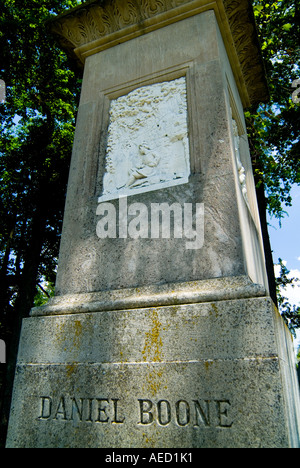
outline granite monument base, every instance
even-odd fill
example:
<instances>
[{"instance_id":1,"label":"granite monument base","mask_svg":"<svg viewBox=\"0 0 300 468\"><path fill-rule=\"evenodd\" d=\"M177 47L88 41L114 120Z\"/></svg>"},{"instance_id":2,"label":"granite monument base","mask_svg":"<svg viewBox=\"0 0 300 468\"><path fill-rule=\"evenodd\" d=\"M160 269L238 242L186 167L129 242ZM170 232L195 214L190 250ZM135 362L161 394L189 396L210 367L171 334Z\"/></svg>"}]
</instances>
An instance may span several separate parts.
<instances>
[{"instance_id":1,"label":"granite monument base","mask_svg":"<svg viewBox=\"0 0 300 468\"><path fill-rule=\"evenodd\" d=\"M263 296L262 288L247 282L244 277L203 282L202 290L197 283L188 285L189 295L182 284L173 295L162 288L157 293L161 301L164 294L169 297L170 305L157 306L153 292L151 296L142 291L134 306L133 291L119 292L119 301L114 297L116 310L109 310L109 300L93 294L88 302L87 295L56 298L49 306L33 310L33 317L24 320L18 359L7 444L8 448L81 448L269 448L299 447L299 397L295 366L288 364L294 359L291 336L270 298ZM212 300L222 281L222 299L220 291L218 300ZM153 304L146 307L143 301L151 303L150 296ZM128 309L121 308L127 302Z\"/></svg>"}]
</instances>

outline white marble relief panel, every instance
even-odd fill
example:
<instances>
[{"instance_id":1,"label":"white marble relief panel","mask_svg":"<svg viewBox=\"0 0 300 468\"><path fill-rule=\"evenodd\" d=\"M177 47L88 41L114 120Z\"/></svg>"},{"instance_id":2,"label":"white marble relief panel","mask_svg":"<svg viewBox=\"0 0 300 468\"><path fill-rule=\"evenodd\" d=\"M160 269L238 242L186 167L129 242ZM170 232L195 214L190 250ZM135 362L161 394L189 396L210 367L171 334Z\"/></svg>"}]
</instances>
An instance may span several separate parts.
<instances>
[{"instance_id":1,"label":"white marble relief panel","mask_svg":"<svg viewBox=\"0 0 300 468\"><path fill-rule=\"evenodd\" d=\"M235 154L238 172L239 178L239 180L241 187L244 199L248 205L249 202L248 199L247 185L246 182L246 171L243 165L241 160L240 149L240 138L237 124L235 120L233 119L232 121L234 137L234 144Z\"/></svg>"},{"instance_id":2,"label":"white marble relief panel","mask_svg":"<svg viewBox=\"0 0 300 468\"><path fill-rule=\"evenodd\" d=\"M105 170L103 182L103 192L101 200L156 189L176 184L188 182L190 170L187 112L186 80L184 77L176 80L145 86L137 89L124 96L119 97L111 102Z\"/></svg>"}]
</instances>

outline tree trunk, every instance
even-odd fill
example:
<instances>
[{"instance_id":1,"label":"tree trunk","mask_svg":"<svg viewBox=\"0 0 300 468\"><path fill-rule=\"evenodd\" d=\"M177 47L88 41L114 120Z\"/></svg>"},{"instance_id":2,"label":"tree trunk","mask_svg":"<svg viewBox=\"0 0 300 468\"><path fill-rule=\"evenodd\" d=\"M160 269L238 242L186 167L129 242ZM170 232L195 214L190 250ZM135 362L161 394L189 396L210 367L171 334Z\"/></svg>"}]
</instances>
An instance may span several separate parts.
<instances>
[{"instance_id":1,"label":"tree trunk","mask_svg":"<svg viewBox=\"0 0 300 468\"><path fill-rule=\"evenodd\" d=\"M33 304L36 291L36 285L41 253L43 244L46 221L45 213L41 211L46 208L41 203L41 209L36 212L32 221L31 240L26 250L18 295L13 312L14 315L12 323L12 334L10 342L7 343L7 360L5 381L3 385L2 396L2 404L0 410L0 426L1 430L0 437L0 442L4 443L6 437L7 427L10 409L12 392L17 358L20 335L23 318L28 317Z\"/></svg>"}]
</instances>

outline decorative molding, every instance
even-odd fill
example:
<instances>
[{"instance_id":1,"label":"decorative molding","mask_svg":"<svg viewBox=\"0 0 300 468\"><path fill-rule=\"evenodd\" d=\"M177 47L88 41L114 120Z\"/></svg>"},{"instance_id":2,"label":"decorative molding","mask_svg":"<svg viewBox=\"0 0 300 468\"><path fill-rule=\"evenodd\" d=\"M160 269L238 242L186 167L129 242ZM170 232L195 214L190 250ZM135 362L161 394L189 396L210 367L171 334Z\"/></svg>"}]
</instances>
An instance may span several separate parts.
<instances>
[{"instance_id":1,"label":"decorative molding","mask_svg":"<svg viewBox=\"0 0 300 468\"><path fill-rule=\"evenodd\" d=\"M265 71L258 38L256 28L251 2L247 0L223 0L226 13L230 26L235 48L238 56L243 76L249 97L250 105L267 101L269 96L267 83L265 76Z\"/></svg>"},{"instance_id":2,"label":"decorative molding","mask_svg":"<svg viewBox=\"0 0 300 468\"><path fill-rule=\"evenodd\" d=\"M240 66L240 86L243 90L245 106L250 106L268 100L268 88L266 83L264 67L259 44L251 2L246 0L108 0L92 0L59 16L50 22L52 32L58 36L62 47L70 55L76 58L82 66L86 57L107 48L180 20L207 10L214 10L216 14L222 34L227 38L226 45L231 60Z\"/></svg>"},{"instance_id":3,"label":"decorative molding","mask_svg":"<svg viewBox=\"0 0 300 468\"><path fill-rule=\"evenodd\" d=\"M32 308L30 315L33 317L40 316L66 315L84 313L94 313L106 311L128 310L152 307L175 306L198 303L251 298L258 297L265 297L267 294L265 287L259 284L254 283L246 276L240 276L238 277L226 277L182 283L173 283L165 285L154 285L144 286L137 288L68 295L58 296L53 297L45 306Z\"/></svg>"}]
</instances>

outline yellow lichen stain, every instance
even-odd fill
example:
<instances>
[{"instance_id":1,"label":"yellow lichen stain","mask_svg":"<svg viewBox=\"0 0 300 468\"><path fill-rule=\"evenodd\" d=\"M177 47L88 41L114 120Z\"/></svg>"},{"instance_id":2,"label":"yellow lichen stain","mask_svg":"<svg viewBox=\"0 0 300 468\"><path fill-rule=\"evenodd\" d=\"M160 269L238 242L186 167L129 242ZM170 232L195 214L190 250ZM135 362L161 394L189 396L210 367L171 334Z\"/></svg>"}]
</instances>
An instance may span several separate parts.
<instances>
[{"instance_id":1,"label":"yellow lichen stain","mask_svg":"<svg viewBox=\"0 0 300 468\"><path fill-rule=\"evenodd\" d=\"M147 377L146 378L148 388L148 392L150 392L152 397L156 396L160 389L162 385L162 375L163 375L161 371L156 371L154 368L153 371L149 373Z\"/></svg>"},{"instance_id":2,"label":"yellow lichen stain","mask_svg":"<svg viewBox=\"0 0 300 468\"><path fill-rule=\"evenodd\" d=\"M79 337L81 335L82 331L82 324L80 320L75 320L74 324L75 330L75 336Z\"/></svg>"},{"instance_id":3,"label":"yellow lichen stain","mask_svg":"<svg viewBox=\"0 0 300 468\"><path fill-rule=\"evenodd\" d=\"M65 351L70 348L71 342L75 348L78 348L80 344L80 338L82 334L83 328L82 322L77 319L77 320L65 322L66 321L58 322L56 325L56 339L59 344Z\"/></svg>"},{"instance_id":4,"label":"yellow lichen stain","mask_svg":"<svg viewBox=\"0 0 300 468\"><path fill-rule=\"evenodd\" d=\"M155 446L155 441L152 439L154 438L148 437L146 433L141 434L143 435L143 441L145 445L145 448L149 448L149 446L152 448L156 447Z\"/></svg>"},{"instance_id":5,"label":"yellow lichen stain","mask_svg":"<svg viewBox=\"0 0 300 468\"><path fill-rule=\"evenodd\" d=\"M211 366L213 365L213 361L207 361L204 363L206 371L208 371Z\"/></svg>"},{"instance_id":6,"label":"yellow lichen stain","mask_svg":"<svg viewBox=\"0 0 300 468\"><path fill-rule=\"evenodd\" d=\"M217 304L212 303L211 306L213 310L215 313L216 317L218 317L219 313L219 311L216 305Z\"/></svg>"},{"instance_id":7,"label":"yellow lichen stain","mask_svg":"<svg viewBox=\"0 0 300 468\"><path fill-rule=\"evenodd\" d=\"M73 364L69 364L66 366L67 376L69 379L76 370L77 368L77 363L71 363Z\"/></svg>"},{"instance_id":8,"label":"yellow lichen stain","mask_svg":"<svg viewBox=\"0 0 300 468\"><path fill-rule=\"evenodd\" d=\"M126 358L124 358L124 354L123 351L120 351L120 363L123 364L127 363L128 361L128 359ZM127 354L126 352L125 350L125 354Z\"/></svg>"},{"instance_id":9,"label":"yellow lichen stain","mask_svg":"<svg viewBox=\"0 0 300 468\"><path fill-rule=\"evenodd\" d=\"M74 330L73 343L74 347L78 347L80 343L80 339L82 332L83 328L82 324L80 320L75 320L74 323Z\"/></svg>"},{"instance_id":10,"label":"yellow lichen stain","mask_svg":"<svg viewBox=\"0 0 300 468\"><path fill-rule=\"evenodd\" d=\"M157 310L153 309L151 314L152 327L150 331L145 333L146 338L145 340L145 344L144 348L142 352L144 362L162 362L162 345L163 347L162 339L160 335L162 324L159 320Z\"/></svg>"},{"instance_id":11,"label":"yellow lichen stain","mask_svg":"<svg viewBox=\"0 0 300 468\"><path fill-rule=\"evenodd\" d=\"M159 319L158 312L154 307L151 311L150 320L151 318L151 326L149 331L145 332L145 344L142 353L144 362L161 363L163 360L163 354L162 350L163 346L163 342L161 332L167 329L163 325ZM145 378L145 387L147 387L145 390L153 397L157 395L159 391L162 387L162 377L163 373L159 370L158 371L154 365Z\"/></svg>"},{"instance_id":12,"label":"yellow lichen stain","mask_svg":"<svg viewBox=\"0 0 300 468\"><path fill-rule=\"evenodd\" d=\"M61 346L64 344L65 344L66 339L65 332L65 322L61 322L59 319L56 323L56 331L55 335L56 339Z\"/></svg>"}]
</instances>

